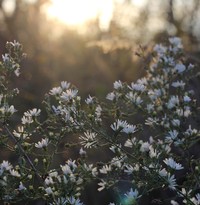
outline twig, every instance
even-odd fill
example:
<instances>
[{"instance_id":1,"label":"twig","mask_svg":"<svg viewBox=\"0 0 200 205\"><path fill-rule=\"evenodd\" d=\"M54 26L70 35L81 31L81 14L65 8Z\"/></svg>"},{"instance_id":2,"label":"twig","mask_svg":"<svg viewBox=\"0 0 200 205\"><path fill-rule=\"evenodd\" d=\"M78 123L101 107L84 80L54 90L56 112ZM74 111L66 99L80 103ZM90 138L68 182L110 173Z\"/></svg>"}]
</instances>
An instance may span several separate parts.
<instances>
[{"instance_id":1,"label":"twig","mask_svg":"<svg viewBox=\"0 0 200 205\"><path fill-rule=\"evenodd\" d=\"M26 159L28 163L31 167L39 179L41 179L41 177L38 172L36 168L27 154L24 150L20 143L19 143L15 137L11 132L7 126L8 125L3 125L4 128L9 135L12 139L18 146L18 147L22 153L23 155Z\"/></svg>"}]
</instances>

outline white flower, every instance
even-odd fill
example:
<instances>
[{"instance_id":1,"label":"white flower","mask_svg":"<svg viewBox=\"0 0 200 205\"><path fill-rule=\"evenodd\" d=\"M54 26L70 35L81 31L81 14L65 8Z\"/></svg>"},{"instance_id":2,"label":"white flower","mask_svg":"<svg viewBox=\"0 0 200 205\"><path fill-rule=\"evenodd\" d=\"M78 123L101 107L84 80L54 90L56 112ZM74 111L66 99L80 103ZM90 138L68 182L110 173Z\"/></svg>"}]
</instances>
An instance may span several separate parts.
<instances>
[{"instance_id":1,"label":"white flower","mask_svg":"<svg viewBox=\"0 0 200 205\"><path fill-rule=\"evenodd\" d=\"M172 200L170 201L171 205L179 205L179 203L174 200Z\"/></svg>"},{"instance_id":2,"label":"white flower","mask_svg":"<svg viewBox=\"0 0 200 205\"><path fill-rule=\"evenodd\" d=\"M70 205L83 205L82 201L81 203L79 199L75 199L74 197L70 197L69 199L68 197L68 203L70 203Z\"/></svg>"},{"instance_id":3,"label":"white flower","mask_svg":"<svg viewBox=\"0 0 200 205\"><path fill-rule=\"evenodd\" d=\"M142 144L140 148L140 151L143 152L148 152L149 150L150 144L148 142L144 142L144 144L142 141Z\"/></svg>"},{"instance_id":4,"label":"white flower","mask_svg":"<svg viewBox=\"0 0 200 205\"><path fill-rule=\"evenodd\" d=\"M167 158L164 160L163 161L166 165L172 168L172 169L179 170L183 169L183 167L180 163L176 163L173 158L169 157L171 158Z\"/></svg>"},{"instance_id":5,"label":"white flower","mask_svg":"<svg viewBox=\"0 0 200 205\"><path fill-rule=\"evenodd\" d=\"M170 174L168 174L167 177L168 187L173 190L175 190L177 185L176 182L175 175L170 176Z\"/></svg>"},{"instance_id":6,"label":"white flower","mask_svg":"<svg viewBox=\"0 0 200 205\"><path fill-rule=\"evenodd\" d=\"M67 101L68 101L76 97L78 92L78 90L74 89L70 89L66 90L66 91L62 93L61 98L62 100Z\"/></svg>"},{"instance_id":7,"label":"white flower","mask_svg":"<svg viewBox=\"0 0 200 205\"><path fill-rule=\"evenodd\" d=\"M53 192L51 188L52 187L47 187L45 190L48 195L54 194L53 193Z\"/></svg>"},{"instance_id":8,"label":"white flower","mask_svg":"<svg viewBox=\"0 0 200 205\"><path fill-rule=\"evenodd\" d=\"M85 170L91 172L92 176L95 177L97 176L98 172L97 173L97 168L92 166L94 165L93 164L87 165L88 164L84 164L84 169L87 169Z\"/></svg>"},{"instance_id":9,"label":"white flower","mask_svg":"<svg viewBox=\"0 0 200 205\"><path fill-rule=\"evenodd\" d=\"M82 155L86 155L86 151L85 150L84 151L82 147L79 151L79 154Z\"/></svg>"},{"instance_id":10,"label":"white flower","mask_svg":"<svg viewBox=\"0 0 200 205\"><path fill-rule=\"evenodd\" d=\"M172 142L176 139L177 139L178 134L179 134L177 130L171 130L173 131L169 131L167 136L165 138L167 142Z\"/></svg>"},{"instance_id":11,"label":"white flower","mask_svg":"<svg viewBox=\"0 0 200 205\"><path fill-rule=\"evenodd\" d=\"M132 201L137 199L138 198L139 198L138 194L139 194L137 189L136 189L133 191L132 187L129 192L128 190L128 192L124 195L127 197L127 201Z\"/></svg>"},{"instance_id":12,"label":"white flower","mask_svg":"<svg viewBox=\"0 0 200 205\"><path fill-rule=\"evenodd\" d=\"M134 93L133 95L133 92L129 92L126 96L130 101L138 106L138 105L142 104L143 101L139 95L136 94L138 93Z\"/></svg>"},{"instance_id":13,"label":"white flower","mask_svg":"<svg viewBox=\"0 0 200 205\"><path fill-rule=\"evenodd\" d=\"M97 140L96 138L97 134L92 132L86 131L88 132L84 132L84 136L81 136L79 137L81 141L80 144L87 148L90 148L97 145Z\"/></svg>"},{"instance_id":14,"label":"white flower","mask_svg":"<svg viewBox=\"0 0 200 205\"><path fill-rule=\"evenodd\" d=\"M3 170L8 170L6 171L11 170L12 166L8 161L2 160L4 161L0 164L0 168Z\"/></svg>"},{"instance_id":15,"label":"white flower","mask_svg":"<svg viewBox=\"0 0 200 205\"><path fill-rule=\"evenodd\" d=\"M187 118L188 117L192 114L192 113L189 106L185 106L183 111L183 109L177 109L176 112L179 116L183 116Z\"/></svg>"},{"instance_id":16,"label":"white flower","mask_svg":"<svg viewBox=\"0 0 200 205\"><path fill-rule=\"evenodd\" d=\"M11 175L16 177L20 177L21 176L18 171L17 171L13 169L11 170L9 170Z\"/></svg>"},{"instance_id":17,"label":"white flower","mask_svg":"<svg viewBox=\"0 0 200 205\"><path fill-rule=\"evenodd\" d=\"M51 89L49 93L51 95L60 95L62 91L62 88L60 87L55 87Z\"/></svg>"},{"instance_id":18,"label":"white flower","mask_svg":"<svg viewBox=\"0 0 200 205\"><path fill-rule=\"evenodd\" d=\"M181 126L180 125L180 120L178 119L173 119L172 122L173 125L177 127Z\"/></svg>"},{"instance_id":19,"label":"white flower","mask_svg":"<svg viewBox=\"0 0 200 205\"><path fill-rule=\"evenodd\" d=\"M54 184L52 177L47 177L45 180L45 184L47 185Z\"/></svg>"},{"instance_id":20,"label":"white flower","mask_svg":"<svg viewBox=\"0 0 200 205\"><path fill-rule=\"evenodd\" d=\"M3 114L7 114L11 115L15 113L17 111L12 104L9 108L9 106L2 106L4 107L0 108L0 112Z\"/></svg>"},{"instance_id":21,"label":"white flower","mask_svg":"<svg viewBox=\"0 0 200 205\"><path fill-rule=\"evenodd\" d=\"M35 147L38 148L42 148L47 147L49 143L49 139L48 138L44 138L46 139L43 139L37 143L35 143Z\"/></svg>"},{"instance_id":22,"label":"white flower","mask_svg":"<svg viewBox=\"0 0 200 205\"><path fill-rule=\"evenodd\" d=\"M125 157L122 153L120 157L116 157L112 158L111 162L111 166L112 165L116 167L121 169L122 167L122 163L123 165L126 158L126 155Z\"/></svg>"},{"instance_id":23,"label":"white flower","mask_svg":"<svg viewBox=\"0 0 200 205\"><path fill-rule=\"evenodd\" d=\"M178 96L171 96L167 104L168 109L171 109L178 105L179 105L179 100Z\"/></svg>"},{"instance_id":24,"label":"white flower","mask_svg":"<svg viewBox=\"0 0 200 205\"><path fill-rule=\"evenodd\" d=\"M164 168L160 170L159 169L159 174L162 178L163 177L167 176L168 173L167 172L165 168Z\"/></svg>"},{"instance_id":25,"label":"white flower","mask_svg":"<svg viewBox=\"0 0 200 205\"><path fill-rule=\"evenodd\" d=\"M70 87L70 83L69 83L66 81L62 81L61 84L61 88L64 89L68 89Z\"/></svg>"},{"instance_id":26,"label":"white flower","mask_svg":"<svg viewBox=\"0 0 200 205\"><path fill-rule=\"evenodd\" d=\"M134 169L131 165L125 165L125 170L123 171L129 175L133 173Z\"/></svg>"},{"instance_id":27,"label":"white flower","mask_svg":"<svg viewBox=\"0 0 200 205\"><path fill-rule=\"evenodd\" d=\"M17 70L16 68L14 72L17 77L20 75L20 68L18 66Z\"/></svg>"},{"instance_id":28,"label":"white flower","mask_svg":"<svg viewBox=\"0 0 200 205\"><path fill-rule=\"evenodd\" d=\"M18 138L22 137L22 139L26 139L28 136L28 134L24 132L24 127L23 126L19 126L18 128L18 132L14 130L13 133L14 136Z\"/></svg>"},{"instance_id":29,"label":"white flower","mask_svg":"<svg viewBox=\"0 0 200 205\"><path fill-rule=\"evenodd\" d=\"M109 150L110 149L113 153L120 153L121 149L121 144L117 144L110 146Z\"/></svg>"},{"instance_id":30,"label":"white flower","mask_svg":"<svg viewBox=\"0 0 200 205\"><path fill-rule=\"evenodd\" d=\"M67 162L67 163L73 171L74 170L78 167L77 166L76 164L74 159L73 162L70 158Z\"/></svg>"},{"instance_id":31,"label":"white flower","mask_svg":"<svg viewBox=\"0 0 200 205\"><path fill-rule=\"evenodd\" d=\"M175 69L178 73L181 73L185 71L186 67L185 65L181 64L176 64Z\"/></svg>"},{"instance_id":32,"label":"white flower","mask_svg":"<svg viewBox=\"0 0 200 205\"><path fill-rule=\"evenodd\" d=\"M112 170L111 166L110 165L107 165L103 166L99 171L101 172L99 173L106 174Z\"/></svg>"},{"instance_id":33,"label":"white flower","mask_svg":"<svg viewBox=\"0 0 200 205\"><path fill-rule=\"evenodd\" d=\"M110 127L111 127L113 131L117 131L120 130L122 132L125 127L127 127L128 123L125 121L119 120L118 118L117 122L113 123Z\"/></svg>"},{"instance_id":34,"label":"white flower","mask_svg":"<svg viewBox=\"0 0 200 205\"><path fill-rule=\"evenodd\" d=\"M195 203L196 201L195 205L197 204L198 205L200 204L200 193L197 193L195 196Z\"/></svg>"},{"instance_id":35,"label":"white flower","mask_svg":"<svg viewBox=\"0 0 200 205\"><path fill-rule=\"evenodd\" d=\"M160 154L161 153L157 153L156 149L153 148L151 144L149 147L149 154L150 158L158 158Z\"/></svg>"},{"instance_id":36,"label":"white flower","mask_svg":"<svg viewBox=\"0 0 200 205\"><path fill-rule=\"evenodd\" d=\"M63 166L61 164L61 168L63 172L63 174L68 175L72 174L72 171L69 165L67 164Z\"/></svg>"},{"instance_id":37,"label":"white flower","mask_svg":"<svg viewBox=\"0 0 200 205\"><path fill-rule=\"evenodd\" d=\"M188 70L190 70L194 68L194 65L190 63L188 67Z\"/></svg>"},{"instance_id":38,"label":"white flower","mask_svg":"<svg viewBox=\"0 0 200 205\"><path fill-rule=\"evenodd\" d=\"M149 117L145 120L145 124L149 126L154 126L152 125L158 124L159 119L157 118L153 118Z\"/></svg>"},{"instance_id":39,"label":"white flower","mask_svg":"<svg viewBox=\"0 0 200 205\"><path fill-rule=\"evenodd\" d=\"M63 172L63 174L68 175L72 175L75 170L76 170L77 166L75 163L75 161L72 161L71 159L66 162L68 163L63 166L61 164L61 168Z\"/></svg>"},{"instance_id":40,"label":"white flower","mask_svg":"<svg viewBox=\"0 0 200 205\"><path fill-rule=\"evenodd\" d=\"M174 66L175 65L174 58L172 57L167 56L163 56L163 59L165 63L171 66Z\"/></svg>"},{"instance_id":41,"label":"white flower","mask_svg":"<svg viewBox=\"0 0 200 205\"><path fill-rule=\"evenodd\" d=\"M183 115L185 116L183 117L189 117L192 113L189 106L185 106L184 109L185 107L184 111Z\"/></svg>"},{"instance_id":42,"label":"white flower","mask_svg":"<svg viewBox=\"0 0 200 205\"><path fill-rule=\"evenodd\" d=\"M191 98L189 96L185 95L183 99L185 103L186 102L190 102L191 100Z\"/></svg>"},{"instance_id":43,"label":"white flower","mask_svg":"<svg viewBox=\"0 0 200 205\"><path fill-rule=\"evenodd\" d=\"M136 132L137 130L135 125L129 125L129 124L125 127L124 127L122 131L126 133L127 134L132 134Z\"/></svg>"},{"instance_id":44,"label":"white flower","mask_svg":"<svg viewBox=\"0 0 200 205\"><path fill-rule=\"evenodd\" d=\"M114 87L114 89L119 89L123 87L122 83L119 79L119 81L115 81L113 85Z\"/></svg>"},{"instance_id":45,"label":"white flower","mask_svg":"<svg viewBox=\"0 0 200 205\"><path fill-rule=\"evenodd\" d=\"M14 47L18 48L22 45L17 41L15 40L12 42L6 42L9 43Z\"/></svg>"},{"instance_id":46,"label":"white flower","mask_svg":"<svg viewBox=\"0 0 200 205\"><path fill-rule=\"evenodd\" d=\"M131 83L131 87L128 87L132 90L139 91L143 92L144 90L145 92L146 86L143 85L143 84Z\"/></svg>"},{"instance_id":47,"label":"white flower","mask_svg":"<svg viewBox=\"0 0 200 205\"><path fill-rule=\"evenodd\" d=\"M102 109L100 105L98 105L95 110L95 113L97 118L95 118L95 120L100 121L101 121L100 116L101 118Z\"/></svg>"},{"instance_id":48,"label":"white flower","mask_svg":"<svg viewBox=\"0 0 200 205\"><path fill-rule=\"evenodd\" d=\"M107 94L106 99L111 100L109 101L113 101L114 100L116 96L114 92L110 92L112 93Z\"/></svg>"},{"instance_id":49,"label":"white flower","mask_svg":"<svg viewBox=\"0 0 200 205\"><path fill-rule=\"evenodd\" d=\"M49 205L67 205L68 201L68 199L63 197L62 197L60 198L59 198L55 200L54 201L53 203L49 203Z\"/></svg>"},{"instance_id":50,"label":"white flower","mask_svg":"<svg viewBox=\"0 0 200 205\"><path fill-rule=\"evenodd\" d=\"M55 107L53 104L52 108L53 112L57 115L61 114L62 112L63 114L63 110L61 106Z\"/></svg>"},{"instance_id":51,"label":"white flower","mask_svg":"<svg viewBox=\"0 0 200 205\"><path fill-rule=\"evenodd\" d=\"M182 188L181 191L180 196L186 196L190 197L191 195L192 190L191 189L189 190L184 189L186 188ZM185 205L187 201L185 200L183 200L183 201Z\"/></svg>"},{"instance_id":52,"label":"white flower","mask_svg":"<svg viewBox=\"0 0 200 205\"><path fill-rule=\"evenodd\" d=\"M98 183L99 186L98 191L102 191L104 188L105 190L105 188L107 184L103 179L100 180L102 181Z\"/></svg>"},{"instance_id":53,"label":"white flower","mask_svg":"<svg viewBox=\"0 0 200 205\"><path fill-rule=\"evenodd\" d=\"M34 108L34 109L28 111L24 113L24 116L29 117L36 117L40 115L41 111L42 110L38 109Z\"/></svg>"},{"instance_id":54,"label":"white flower","mask_svg":"<svg viewBox=\"0 0 200 205\"><path fill-rule=\"evenodd\" d=\"M91 98L90 94L86 100L85 99L86 104L89 104L87 105L92 104L94 103L94 100L92 96Z\"/></svg>"},{"instance_id":55,"label":"white flower","mask_svg":"<svg viewBox=\"0 0 200 205\"><path fill-rule=\"evenodd\" d=\"M150 90L149 89L148 94L151 100L155 100L159 98L157 97L160 97L162 93L160 89L153 89L155 90Z\"/></svg>"},{"instance_id":56,"label":"white flower","mask_svg":"<svg viewBox=\"0 0 200 205\"><path fill-rule=\"evenodd\" d=\"M187 136L197 135L196 134L198 133L197 129L192 129L190 124L189 127L184 134Z\"/></svg>"},{"instance_id":57,"label":"white flower","mask_svg":"<svg viewBox=\"0 0 200 205\"><path fill-rule=\"evenodd\" d=\"M157 44L155 45L153 50L156 51L159 56L162 56L166 53L167 49L166 47L165 47L161 44Z\"/></svg>"},{"instance_id":58,"label":"white flower","mask_svg":"<svg viewBox=\"0 0 200 205\"><path fill-rule=\"evenodd\" d=\"M4 54L6 55L2 55L2 59L4 63L5 63L10 61L10 57L8 53Z\"/></svg>"},{"instance_id":59,"label":"white flower","mask_svg":"<svg viewBox=\"0 0 200 205\"><path fill-rule=\"evenodd\" d=\"M148 78L144 77L137 80L138 85L139 84L146 85L149 83L147 83L147 79Z\"/></svg>"},{"instance_id":60,"label":"white flower","mask_svg":"<svg viewBox=\"0 0 200 205\"><path fill-rule=\"evenodd\" d=\"M58 172L54 170L51 170L49 173L49 177L53 177L57 178L58 176Z\"/></svg>"},{"instance_id":61,"label":"white flower","mask_svg":"<svg viewBox=\"0 0 200 205\"><path fill-rule=\"evenodd\" d=\"M135 137L127 140L126 141L124 145L126 147L132 148L133 146L136 142L136 138Z\"/></svg>"},{"instance_id":62,"label":"white flower","mask_svg":"<svg viewBox=\"0 0 200 205\"><path fill-rule=\"evenodd\" d=\"M26 125L24 124L29 124L33 123L33 121L32 117L28 116L29 117L23 116L21 120L22 122L22 124Z\"/></svg>"},{"instance_id":63,"label":"white flower","mask_svg":"<svg viewBox=\"0 0 200 205\"><path fill-rule=\"evenodd\" d=\"M21 181L20 184L18 188L19 192L20 191L26 190L26 188Z\"/></svg>"},{"instance_id":64,"label":"white flower","mask_svg":"<svg viewBox=\"0 0 200 205\"><path fill-rule=\"evenodd\" d=\"M180 38L178 37L170 37L169 40L170 43L174 46L178 48L182 48L182 43Z\"/></svg>"},{"instance_id":65,"label":"white flower","mask_svg":"<svg viewBox=\"0 0 200 205\"><path fill-rule=\"evenodd\" d=\"M154 105L152 104L147 104L147 107L146 108L149 113L152 111L153 111L154 107Z\"/></svg>"},{"instance_id":66,"label":"white flower","mask_svg":"<svg viewBox=\"0 0 200 205\"><path fill-rule=\"evenodd\" d=\"M177 88L179 87L183 89L185 85L185 83L181 80L182 81L177 81L172 83L172 86L176 88Z\"/></svg>"},{"instance_id":67,"label":"white flower","mask_svg":"<svg viewBox=\"0 0 200 205\"><path fill-rule=\"evenodd\" d=\"M171 150L171 146L170 146L166 144L161 147L167 152L165 153L169 153Z\"/></svg>"}]
</instances>

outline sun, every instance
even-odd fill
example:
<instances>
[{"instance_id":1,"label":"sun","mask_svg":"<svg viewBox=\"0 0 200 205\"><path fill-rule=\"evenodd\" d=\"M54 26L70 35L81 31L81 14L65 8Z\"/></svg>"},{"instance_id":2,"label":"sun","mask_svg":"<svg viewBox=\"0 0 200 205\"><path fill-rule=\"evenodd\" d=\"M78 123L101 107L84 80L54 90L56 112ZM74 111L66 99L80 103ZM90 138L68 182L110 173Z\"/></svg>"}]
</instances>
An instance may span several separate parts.
<instances>
[{"instance_id":1,"label":"sun","mask_svg":"<svg viewBox=\"0 0 200 205\"><path fill-rule=\"evenodd\" d=\"M112 17L113 5L113 1L111 0L51 0L51 3L49 7L48 5L47 12L48 16L52 18L55 18L64 23L69 25L74 26L82 25L88 21L97 17L99 17L101 25L102 24L108 24L108 23Z\"/></svg>"}]
</instances>

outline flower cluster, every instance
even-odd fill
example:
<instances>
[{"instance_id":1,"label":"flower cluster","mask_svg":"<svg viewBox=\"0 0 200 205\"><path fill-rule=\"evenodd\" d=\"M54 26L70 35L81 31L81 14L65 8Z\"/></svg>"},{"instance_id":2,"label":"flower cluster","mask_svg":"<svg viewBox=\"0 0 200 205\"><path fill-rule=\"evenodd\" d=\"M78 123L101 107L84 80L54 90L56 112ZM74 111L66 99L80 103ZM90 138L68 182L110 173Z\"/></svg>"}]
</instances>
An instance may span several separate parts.
<instances>
[{"instance_id":1,"label":"flower cluster","mask_svg":"<svg viewBox=\"0 0 200 205\"><path fill-rule=\"evenodd\" d=\"M24 112L19 126L13 131L7 120L17 111L11 103L14 96L19 93L17 89L9 90L8 85L9 81L7 73L14 73L17 77L19 73L19 63L22 56L22 47L18 42L8 43L8 53L2 56L1 68L0 95L0 112L1 132L0 146L15 155L16 160L11 165L10 160L3 159L0 165L0 201L11 203L35 200L39 199L50 205L84 205L81 201L82 192L91 181L97 182L97 192L103 191L107 189L113 190L116 202L110 201L110 205L121 205L144 204L144 200L155 200L172 205L187 204L196 205L200 204L200 177L199 155L194 151L198 144L200 133L198 126L198 118L199 112L198 103L194 93L188 85L188 80L195 72L195 66L184 61L181 39L175 37L169 39L169 45L156 45L153 50L152 61L144 77L129 85L119 80L114 82L112 91L106 96L106 103L100 101L95 97L90 95L83 101L78 94L78 89L66 81L61 82L60 86L52 88L46 96L44 103L45 111L35 108ZM162 194L155 199L151 199L157 190ZM46 119L41 118L41 113L45 113Z\"/></svg>"}]
</instances>

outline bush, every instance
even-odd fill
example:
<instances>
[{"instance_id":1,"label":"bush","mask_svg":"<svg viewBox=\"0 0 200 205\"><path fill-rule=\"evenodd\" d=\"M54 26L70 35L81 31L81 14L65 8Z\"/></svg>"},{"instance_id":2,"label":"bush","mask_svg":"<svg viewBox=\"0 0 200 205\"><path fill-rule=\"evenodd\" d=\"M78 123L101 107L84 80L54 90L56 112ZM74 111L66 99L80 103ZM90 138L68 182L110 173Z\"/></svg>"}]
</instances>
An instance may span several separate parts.
<instances>
[{"instance_id":1,"label":"bush","mask_svg":"<svg viewBox=\"0 0 200 205\"><path fill-rule=\"evenodd\" d=\"M2 152L10 152L14 154L15 160L12 164L6 158L0 163L0 198L2 202L13 204L19 202L41 200L50 205L79 205L83 204L80 200L83 189L92 182L98 180L98 192L108 188L113 190L116 203L111 201L110 205L118 204L123 205L144 204L145 200L151 200L150 204L188 204L195 205L200 204L200 167L199 154L193 151L198 144L200 135L197 121L199 113L198 103L195 99L195 94L189 87L189 81L194 75L195 66L185 62L180 38L169 38L169 46L155 45L151 63L145 77L130 85L119 81L114 82L114 90L106 96L106 102L101 102L95 97L90 96L83 101L79 95L77 88L67 82L61 82L60 86L51 89L45 97L43 110L35 108L29 110L22 116L20 125L12 129L11 123L16 110L13 104L15 96L19 93L19 89L11 89L10 82L14 76L19 76L20 62L24 56L21 45L16 41L7 43L8 53L2 56L0 67L1 76L0 81L1 92L0 97L0 111L1 135L0 142ZM78 155L71 160L69 150L78 150ZM94 153L102 153L106 152L106 158L101 159ZM42 112L46 115L45 120L41 116Z\"/></svg>"}]
</instances>

